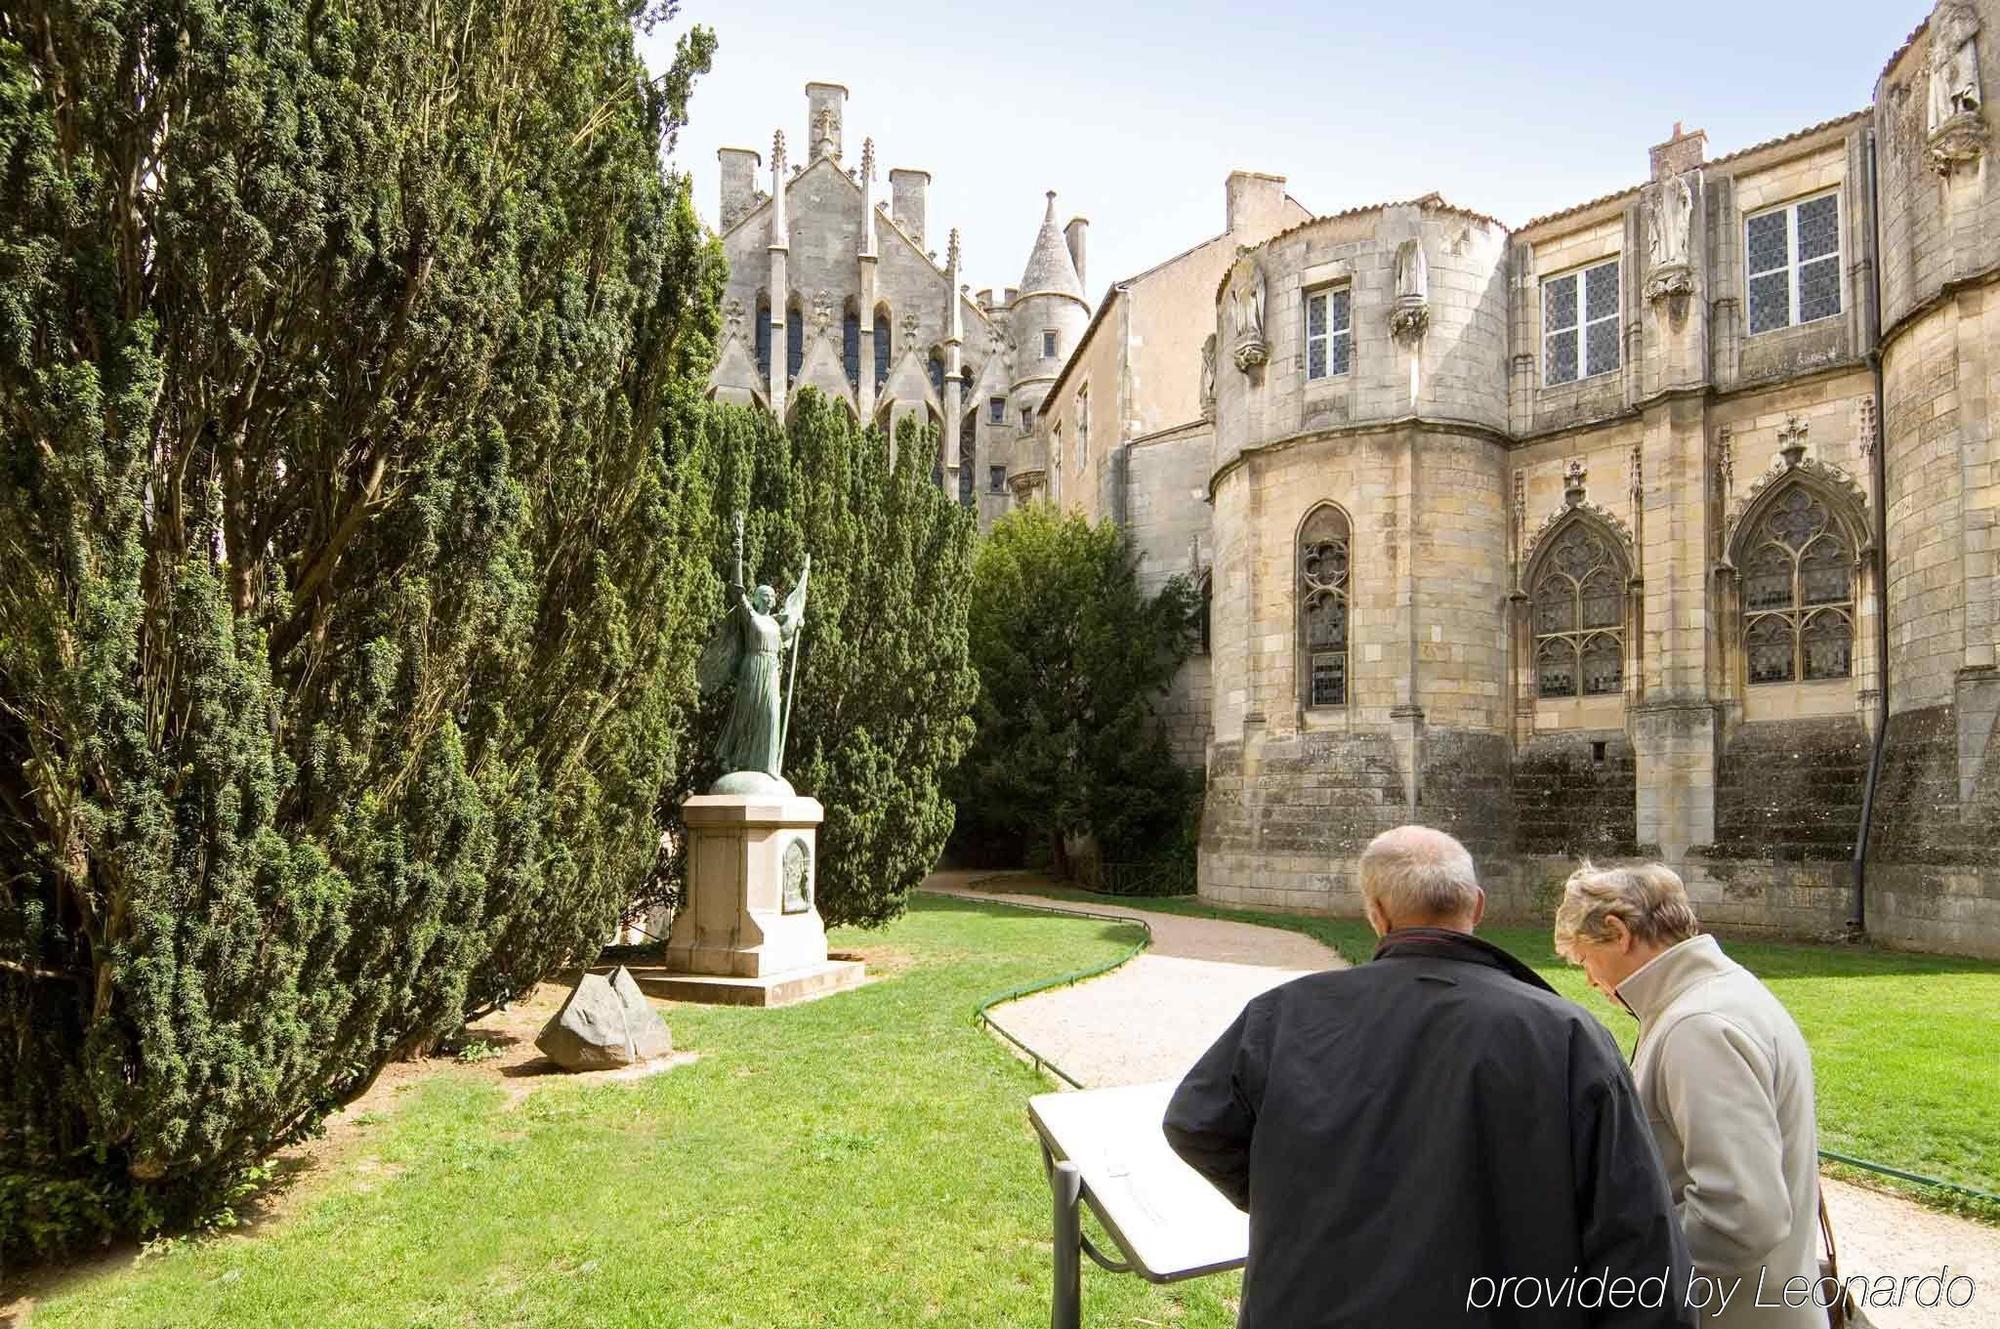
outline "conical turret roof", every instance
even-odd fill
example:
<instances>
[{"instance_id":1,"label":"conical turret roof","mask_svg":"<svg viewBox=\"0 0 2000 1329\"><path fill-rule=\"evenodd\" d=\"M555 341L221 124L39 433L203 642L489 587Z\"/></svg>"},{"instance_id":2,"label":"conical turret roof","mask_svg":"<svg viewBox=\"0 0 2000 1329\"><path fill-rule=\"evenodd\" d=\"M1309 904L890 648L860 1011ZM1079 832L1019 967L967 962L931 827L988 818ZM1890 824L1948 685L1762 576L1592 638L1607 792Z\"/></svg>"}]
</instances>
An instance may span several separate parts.
<instances>
[{"instance_id":1,"label":"conical turret roof","mask_svg":"<svg viewBox=\"0 0 2000 1329\"><path fill-rule=\"evenodd\" d=\"M1055 193L1051 190L1047 196L1047 211L1023 275L1020 288L1023 295L1048 292L1062 293L1084 301L1083 288L1067 245L1056 221Z\"/></svg>"}]
</instances>

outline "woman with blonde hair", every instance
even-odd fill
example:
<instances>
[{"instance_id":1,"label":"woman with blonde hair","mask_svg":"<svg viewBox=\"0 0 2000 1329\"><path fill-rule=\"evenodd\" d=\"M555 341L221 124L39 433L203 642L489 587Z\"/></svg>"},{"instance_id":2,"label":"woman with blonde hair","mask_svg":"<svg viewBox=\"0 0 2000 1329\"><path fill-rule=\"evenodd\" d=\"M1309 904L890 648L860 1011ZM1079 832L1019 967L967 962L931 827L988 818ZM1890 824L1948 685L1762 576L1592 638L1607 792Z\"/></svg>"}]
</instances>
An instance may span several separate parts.
<instances>
[{"instance_id":1,"label":"woman with blonde hair","mask_svg":"<svg viewBox=\"0 0 2000 1329\"><path fill-rule=\"evenodd\" d=\"M1819 1202L1813 1072L1808 1047L1787 1010L1757 978L1725 955L1713 937L1703 934L1680 877L1662 865L1598 869L1586 861L1567 881L1555 921L1555 947L1563 957L1584 969L1593 986L1640 1021L1632 1070L1670 1185L1697 1275L1707 1280L1710 1293L1700 1324L1763 1329L1825 1329L1829 1312L1816 1297L1786 1306L1785 1284L1794 1277L1817 1283Z\"/></svg>"}]
</instances>

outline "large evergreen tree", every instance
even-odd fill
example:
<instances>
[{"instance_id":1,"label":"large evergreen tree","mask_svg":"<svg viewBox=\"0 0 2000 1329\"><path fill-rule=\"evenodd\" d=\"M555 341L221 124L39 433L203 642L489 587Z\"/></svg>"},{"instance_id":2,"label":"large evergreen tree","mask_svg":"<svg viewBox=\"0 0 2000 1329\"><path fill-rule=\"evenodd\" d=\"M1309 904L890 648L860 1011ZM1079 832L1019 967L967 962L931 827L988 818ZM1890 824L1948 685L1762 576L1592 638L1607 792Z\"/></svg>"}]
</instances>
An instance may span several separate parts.
<instances>
[{"instance_id":1,"label":"large evergreen tree","mask_svg":"<svg viewBox=\"0 0 2000 1329\"><path fill-rule=\"evenodd\" d=\"M980 682L975 742L952 781L966 848L977 854L1024 847L1069 874L1071 847L1085 845L1104 860L1128 864L1157 857L1184 838L1196 788L1196 778L1176 765L1157 719L1156 706L1194 642L1198 597L1185 577L1173 577L1154 595L1143 590L1131 536L1109 521L1093 525L1082 517L1041 503L1007 514L981 543L974 565L969 643Z\"/></svg>"},{"instance_id":2,"label":"large evergreen tree","mask_svg":"<svg viewBox=\"0 0 2000 1329\"><path fill-rule=\"evenodd\" d=\"M87 4L23 0L0 11L0 873L0 1251L177 1219L366 1082L387 1058L435 1037L594 945L658 853L660 791L680 778L701 620L714 602L712 468L695 464L722 265L662 157L713 43L694 29L665 77L649 78L634 50L632 23L667 17L614 0L405 5L387 0L116 0Z\"/></svg>"}]
</instances>

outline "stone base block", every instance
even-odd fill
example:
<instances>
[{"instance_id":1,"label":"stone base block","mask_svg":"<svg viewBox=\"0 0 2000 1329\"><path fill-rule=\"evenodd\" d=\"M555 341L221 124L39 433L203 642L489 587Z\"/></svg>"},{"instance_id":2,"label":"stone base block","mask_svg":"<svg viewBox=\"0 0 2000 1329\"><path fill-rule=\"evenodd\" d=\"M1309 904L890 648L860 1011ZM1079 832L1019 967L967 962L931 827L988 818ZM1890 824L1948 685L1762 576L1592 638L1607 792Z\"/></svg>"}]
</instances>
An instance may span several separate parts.
<instances>
[{"instance_id":1,"label":"stone base block","mask_svg":"<svg viewBox=\"0 0 2000 1329\"><path fill-rule=\"evenodd\" d=\"M682 974L749 979L788 975L828 961L824 923L816 908L816 829L824 815L818 801L781 792L757 794L709 794L692 797L683 804L689 871L687 898L673 920L665 955L665 968Z\"/></svg>"},{"instance_id":2,"label":"stone base block","mask_svg":"<svg viewBox=\"0 0 2000 1329\"><path fill-rule=\"evenodd\" d=\"M769 1007L790 1005L858 987L865 981L865 964L854 961L828 960L795 970L752 977L686 973L662 967L632 968L630 972L642 991L652 997L705 1004Z\"/></svg>"}]
</instances>

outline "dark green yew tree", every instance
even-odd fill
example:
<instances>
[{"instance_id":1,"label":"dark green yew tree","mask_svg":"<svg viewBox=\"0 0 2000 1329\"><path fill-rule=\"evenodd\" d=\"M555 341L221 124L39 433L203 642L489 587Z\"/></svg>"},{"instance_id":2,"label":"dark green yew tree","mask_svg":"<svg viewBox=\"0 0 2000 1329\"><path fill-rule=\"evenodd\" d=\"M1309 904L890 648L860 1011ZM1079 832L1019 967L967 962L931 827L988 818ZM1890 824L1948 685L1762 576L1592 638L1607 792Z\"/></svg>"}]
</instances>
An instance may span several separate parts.
<instances>
[{"instance_id":1,"label":"dark green yew tree","mask_svg":"<svg viewBox=\"0 0 2000 1329\"><path fill-rule=\"evenodd\" d=\"M1093 525L1082 517L1039 504L1007 514L981 543L974 564L969 644L980 682L976 739L951 783L968 852L992 852L1009 844L1043 850L1060 873L1070 873L1069 847L1082 842L1108 861L1135 862L1168 853L1185 838L1198 776L1175 765L1154 708L1194 644L1198 598L1186 578L1176 577L1151 596L1139 584L1137 557L1129 535L1108 521Z\"/></svg>"},{"instance_id":2,"label":"dark green yew tree","mask_svg":"<svg viewBox=\"0 0 2000 1329\"><path fill-rule=\"evenodd\" d=\"M253 0L20 0L0 10L0 1125L0 1249L34 1248L186 1218L380 1069L594 947L659 853L661 791L684 778L696 648L715 601L713 466L697 464L722 262L662 158L714 43L696 28L663 78L649 78L634 50L633 25L669 17L614 0ZM868 768L873 747L812 758Z\"/></svg>"}]
</instances>

